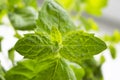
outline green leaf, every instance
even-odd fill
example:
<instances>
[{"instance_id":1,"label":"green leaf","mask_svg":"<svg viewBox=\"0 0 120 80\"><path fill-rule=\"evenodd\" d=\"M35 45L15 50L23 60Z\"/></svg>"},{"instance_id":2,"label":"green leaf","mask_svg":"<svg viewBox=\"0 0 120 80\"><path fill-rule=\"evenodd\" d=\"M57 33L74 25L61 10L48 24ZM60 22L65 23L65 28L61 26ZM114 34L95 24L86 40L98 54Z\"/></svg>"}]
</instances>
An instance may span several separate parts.
<instances>
[{"instance_id":1,"label":"green leaf","mask_svg":"<svg viewBox=\"0 0 120 80\"><path fill-rule=\"evenodd\" d=\"M43 56L43 58L47 56L52 54L53 50L52 52L53 47L51 42L50 41L49 36L40 35L34 34L29 34L31 35L26 35L25 37L20 39L15 45L15 50L25 57L28 58L36 58L37 57L42 58Z\"/></svg>"},{"instance_id":2,"label":"green leaf","mask_svg":"<svg viewBox=\"0 0 120 80\"><path fill-rule=\"evenodd\" d=\"M105 57L102 55L100 58L100 64L102 65L105 61Z\"/></svg>"},{"instance_id":3,"label":"green leaf","mask_svg":"<svg viewBox=\"0 0 120 80\"><path fill-rule=\"evenodd\" d=\"M20 2L23 0L7 0L8 8L9 10L13 10L15 6L16 7L20 7L18 8L23 7L23 4Z\"/></svg>"},{"instance_id":4,"label":"green leaf","mask_svg":"<svg viewBox=\"0 0 120 80\"><path fill-rule=\"evenodd\" d=\"M70 18L64 9L59 5L55 2L53 1L55 0L45 0L45 1L39 13L39 16L37 22L37 30L35 31L40 32L45 32L50 33L51 30L53 26L57 27L60 31L62 34L69 31L74 30L75 30L75 26Z\"/></svg>"},{"instance_id":5,"label":"green leaf","mask_svg":"<svg viewBox=\"0 0 120 80\"><path fill-rule=\"evenodd\" d=\"M66 9L70 9L74 4L74 1L76 0L67 0L63 1L59 0L55 0L58 2Z\"/></svg>"},{"instance_id":6,"label":"green leaf","mask_svg":"<svg viewBox=\"0 0 120 80\"><path fill-rule=\"evenodd\" d=\"M2 22L2 20L4 16L6 13L6 9L7 5L6 4L6 0L0 0L0 25Z\"/></svg>"},{"instance_id":7,"label":"green leaf","mask_svg":"<svg viewBox=\"0 0 120 80\"><path fill-rule=\"evenodd\" d=\"M107 4L108 0L67 0L63 1L59 0L55 0L58 2L66 9L70 11L74 11L81 12L85 11L90 14L98 16L102 14L102 10Z\"/></svg>"},{"instance_id":8,"label":"green leaf","mask_svg":"<svg viewBox=\"0 0 120 80\"><path fill-rule=\"evenodd\" d=\"M38 0L21 0L23 1L25 6L29 6L33 7L37 9L38 6L37 1Z\"/></svg>"},{"instance_id":9,"label":"green leaf","mask_svg":"<svg viewBox=\"0 0 120 80\"><path fill-rule=\"evenodd\" d=\"M1 46L1 42L3 38L3 37L0 36L0 53L2 51Z\"/></svg>"},{"instance_id":10,"label":"green leaf","mask_svg":"<svg viewBox=\"0 0 120 80\"><path fill-rule=\"evenodd\" d=\"M85 76L84 74L83 80L103 80L103 78L101 70L101 64L100 66L94 58L90 58L92 59L85 60L82 65L82 66L85 71Z\"/></svg>"},{"instance_id":11,"label":"green leaf","mask_svg":"<svg viewBox=\"0 0 120 80\"><path fill-rule=\"evenodd\" d=\"M34 8L37 8L37 0L9 0L7 1L8 3L9 9L12 10L16 7L17 8L24 8L30 6Z\"/></svg>"},{"instance_id":12,"label":"green leaf","mask_svg":"<svg viewBox=\"0 0 120 80\"><path fill-rule=\"evenodd\" d=\"M86 12L88 12L90 14L97 15L98 16L102 14L102 9L107 5L107 1L109 0L86 0Z\"/></svg>"},{"instance_id":13,"label":"green leaf","mask_svg":"<svg viewBox=\"0 0 120 80\"><path fill-rule=\"evenodd\" d=\"M112 45L110 45L109 48L112 58L115 59L116 57L116 50L114 46Z\"/></svg>"},{"instance_id":14,"label":"green leaf","mask_svg":"<svg viewBox=\"0 0 120 80\"><path fill-rule=\"evenodd\" d=\"M62 5L65 9L71 12L73 11L78 12L83 11L81 10L85 9L85 0L67 0L63 1L59 0L55 0Z\"/></svg>"},{"instance_id":15,"label":"green leaf","mask_svg":"<svg viewBox=\"0 0 120 80\"><path fill-rule=\"evenodd\" d=\"M0 64L0 80L5 80L5 77L4 79L5 72L2 66L1 65L1 61Z\"/></svg>"},{"instance_id":16,"label":"green leaf","mask_svg":"<svg viewBox=\"0 0 120 80\"><path fill-rule=\"evenodd\" d=\"M37 62L33 60L26 60L22 62L21 62L16 66L12 68L12 69L7 72L5 76L6 80L78 80L75 77L73 70L68 66L68 64L65 59L48 59L43 61L38 62L40 61Z\"/></svg>"},{"instance_id":17,"label":"green leaf","mask_svg":"<svg viewBox=\"0 0 120 80\"><path fill-rule=\"evenodd\" d=\"M11 48L8 52L8 56L10 60L11 60L13 65L14 65L14 52L15 52L14 48Z\"/></svg>"},{"instance_id":18,"label":"green leaf","mask_svg":"<svg viewBox=\"0 0 120 80\"><path fill-rule=\"evenodd\" d=\"M116 43L120 42L120 32L117 30L116 29L112 35L105 35L103 36L104 40L109 42Z\"/></svg>"},{"instance_id":19,"label":"green leaf","mask_svg":"<svg viewBox=\"0 0 120 80\"><path fill-rule=\"evenodd\" d=\"M13 11L15 12L9 12L8 16L9 16L10 21L14 28L18 30L32 30L36 27L35 22L37 15L35 9L31 7L28 7L19 9L18 8Z\"/></svg>"},{"instance_id":20,"label":"green leaf","mask_svg":"<svg viewBox=\"0 0 120 80\"><path fill-rule=\"evenodd\" d=\"M117 30L115 30L112 37L112 41L116 43L120 42L120 32Z\"/></svg>"},{"instance_id":21,"label":"green leaf","mask_svg":"<svg viewBox=\"0 0 120 80\"><path fill-rule=\"evenodd\" d=\"M85 33L81 31L75 31L70 33L64 38L64 39L62 43L63 43L63 47L60 51L61 55L70 60L74 61L78 63L83 59L84 61L84 59L92 57L92 56L97 54L101 52L106 49L106 45L103 41L96 37L92 34Z\"/></svg>"},{"instance_id":22,"label":"green leaf","mask_svg":"<svg viewBox=\"0 0 120 80\"><path fill-rule=\"evenodd\" d=\"M85 30L89 31L87 30L96 30L97 32L98 28L98 27L96 23L91 19L85 19L84 17L80 17L80 21L83 26L85 29Z\"/></svg>"},{"instance_id":23,"label":"green leaf","mask_svg":"<svg viewBox=\"0 0 120 80\"><path fill-rule=\"evenodd\" d=\"M54 43L55 42L62 44L62 38L61 34L57 28L55 27L53 27L51 31L51 39Z\"/></svg>"},{"instance_id":24,"label":"green leaf","mask_svg":"<svg viewBox=\"0 0 120 80\"><path fill-rule=\"evenodd\" d=\"M70 66L73 70L76 76L77 80L82 80L82 79L85 74L84 69L77 64L74 63L70 63Z\"/></svg>"}]
</instances>

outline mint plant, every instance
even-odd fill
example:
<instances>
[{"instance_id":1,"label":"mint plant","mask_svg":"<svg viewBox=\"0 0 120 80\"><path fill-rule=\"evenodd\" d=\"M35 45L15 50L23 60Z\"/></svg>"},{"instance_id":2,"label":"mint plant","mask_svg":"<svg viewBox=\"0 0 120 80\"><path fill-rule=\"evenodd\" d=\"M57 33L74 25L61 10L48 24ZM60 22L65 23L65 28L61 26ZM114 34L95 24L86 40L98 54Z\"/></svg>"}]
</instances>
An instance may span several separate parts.
<instances>
[{"instance_id":1,"label":"mint plant","mask_svg":"<svg viewBox=\"0 0 120 80\"><path fill-rule=\"evenodd\" d=\"M94 15L100 15L101 13L101 9L106 6L107 1L105 0L98 0L99 5L96 7L95 3L92 2L92 0L75 0L75 3L73 2L74 0L66 0L64 3L59 0L44 0L44 2L40 8L38 7L37 2L36 0L6 0L4 1L0 0L0 6L4 7L0 9L0 21L3 25L4 24L6 23L2 22L3 15L7 15L11 25L13 28L15 32L15 36L18 40L15 45L15 46L11 48L8 52L8 57L11 61L13 65L13 67L7 71L0 64L0 80L103 80L103 77L101 71L101 66L104 62L105 60L104 56L101 56L99 64L93 57L93 56L98 54L105 50L107 47L105 41L111 41L110 35L108 39L105 35L103 40L97 37L93 34L89 33L89 30L94 30L98 29L96 23L92 20L88 20L80 15L82 11L83 10L84 10L88 13ZM24 56L23 60L20 61L16 63L14 59L15 57L15 51L17 51L20 55ZM114 58L115 58L115 51L114 46L110 45L112 46L109 47ZM19 30L25 32L23 31L27 31L29 33L23 35L19 34ZM70 12L76 12L75 16L74 14L69 15L65 9L67 9L69 13ZM78 19L80 23L82 24L77 26L74 22L75 20L75 23ZM81 28L85 27L85 31ZM81 6L86 3L86 6ZM2 39L3 38L0 38L0 43ZM76 2L79 5L75 5ZM89 8L91 7L92 9Z\"/></svg>"},{"instance_id":2,"label":"mint plant","mask_svg":"<svg viewBox=\"0 0 120 80\"><path fill-rule=\"evenodd\" d=\"M46 0L43 5L39 13L38 19L37 22L37 28L34 33L24 35L24 37L19 40L18 41L15 45L15 50L24 56L25 61L24 59L22 62L18 63L18 65L9 70L6 74L5 77L6 80L81 80L82 78L83 77L79 77L78 74L84 74L82 73L81 72L81 68L80 66L84 60L91 58L92 56L101 52L106 49L106 45L103 41L96 37L92 34L86 33L82 31L76 30L74 25L67 14L63 9L61 6L60 6L55 2L51 0Z\"/></svg>"}]
</instances>

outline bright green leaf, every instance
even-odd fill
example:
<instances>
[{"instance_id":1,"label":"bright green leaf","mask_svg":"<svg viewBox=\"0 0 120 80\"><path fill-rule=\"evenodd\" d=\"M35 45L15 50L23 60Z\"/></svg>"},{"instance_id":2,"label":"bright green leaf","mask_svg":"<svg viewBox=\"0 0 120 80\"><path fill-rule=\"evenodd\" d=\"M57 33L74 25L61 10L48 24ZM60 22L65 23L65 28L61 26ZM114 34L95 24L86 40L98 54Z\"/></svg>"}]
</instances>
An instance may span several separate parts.
<instances>
[{"instance_id":1,"label":"bright green leaf","mask_svg":"<svg viewBox=\"0 0 120 80\"><path fill-rule=\"evenodd\" d=\"M116 42L116 43L120 42L120 32L117 30L115 30L112 37L112 41Z\"/></svg>"},{"instance_id":2,"label":"bright green leaf","mask_svg":"<svg viewBox=\"0 0 120 80\"><path fill-rule=\"evenodd\" d=\"M7 2L9 10L13 10L14 7L20 7L18 8L23 7L23 4L20 2L23 0L7 0Z\"/></svg>"},{"instance_id":3,"label":"bright green leaf","mask_svg":"<svg viewBox=\"0 0 120 80\"><path fill-rule=\"evenodd\" d=\"M6 0L0 0L0 25L2 22L2 20L4 16L6 13L6 9L7 5L6 4Z\"/></svg>"},{"instance_id":4,"label":"bright green leaf","mask_svg":"<svg viewBox=\"0 0 120 80\"><path fill-rule=\"evenodd\" d=\"M75 30L75 26L70 18L66 12L62 7L52 0L45 0L45 1L39 13L39 16L37 22L37 31L40 32L45 32L50 33L51 30L53 26L57 27L60 31L62 34L69 31L74 30Z\"/></svg>"},{"instance_id":5,"label":"bright green leaf","mask_svg":"<svg viewBox=\"0 0 120 80\"><path fill-rule=\"evenodd\" d=\"M115 59L116 57L116 50L114 46L112 45L109 46L109 47L112 58Z\"/></svg>"},{"instance_id":6,"label":"bright green leaf","mask_svg":"<svg viewBox=\"0 0 120 80\"><path fill-rule=\"evenodd\" d=\"M27 35L23 38L22 38L17 42L15 46L15 50L25 57L28 58L33 58L40 57L38 58L42 57L40 58L45 57L49 55L53 53L52 52L53 47L51 42L50 41L49 37L48 36L33 34L29 35Z\"/></svg>"},{"instance_id":7,"label":"bright green leaf","mask_svg":"<svg viewBox=\"0 0 120 80\"><path fill-rule=\"evenodd\" d=\"M117 30L116 29L112 35L105 35L103 36L104 40L109 42L116 43L120 42L120 32Z\"/></svg>"},{"instance_id":8,"label":"bright green leaf","mask_svg":"<svg viewBox=\"0 0 120 80\"><path fill-rule=\"evenodd\" d=\"M37 8L37 0L8 0L8 5L10 10L12 10L16 7L17 8L24 8L30 6L34 8Z\"/></svg>"},{"instance_id":9,"label":"bright green leaf","mask_svg":"<svg viewBox=\"0 0 120 80\"><path fill-rule=\"evenodd\" d=\"M69 33L64 39L63 42L63 47L60 51L61 55L68 59L76 62L80 62L80 60L92 57L92 56L101 52L106 49L106 45L103 41L96 37L92 34L85 33L81 31L77 31Z\"/></svg>"},{"instance_id":10,"label":"bright green leaf","mask_svg":"<svg viewBox=\"0 0 120 80\"><path fill-rule=\"evenodd\" d=\"M53 27L51 31L51 39L54 43L55 42L62 44L62 36L58 29L55 27Z\"/></svg>"},{"instance_id":11,"label":"bright green leaf","mask_svg":"<svg viewBox=\"0 0 120 80\"><path fill-rule=\"evenodd\" d=\"M27 60L20 63L16 66L10 70L9 70L5 76L6 80L78 80L75 77L73 70L68 66L67 62L63 59L48 59L43 61L38 62L40 61L37 62L33 60Z\"/></svg>"},{"instance_id":12,"label":"bright green leaf","mask_svg":"<svg viewBox=\"0 0 120 80\"><path fill-rule=\"evenodd\" d=\"M91 14L95 15L99 15L98 16L102 14L102 9L107 5L107 1L109 0L86 0L86 11Z\"/></svg>"},{"instance_id":13,"label":"bright green leaf","mask_svg":"<svg viewBox=\"0 0 120 80\"><path fill-rule=\"evenodd\" d=\"M63 1L59 0L55 0L58 2L66 9L67 9L71 8L74 4L74 1L76 0L67 0Z\"/></svg>"},{"instance_id":14,"label":"bright green leaf","mask_svg":"<svg viewBox=\"0 0 120 80\"><path fill-rule=\"evenodd\" d=\"M86 30L98 30L98 27L96 23L91 19L85 19L84 17L80 17L80 21L83 26L85 29Z\"/></svg>"},{"instance_id":15,"label":"bright green leaf","mask_svg":"<svg viewBox=\"0 0 120 80\"><path fill-rule=\"evenodd\" d=\"M8 16L9 16L10 21L14 28L18 30L32 30L36 27L35 22L37 15L35 9L31 7L28 7L20 9L15 9L14 12L9 12Z\"/></svg>"},{"instance_id":16,"label":"bright green leaf","mask_svg":"<svg viewBox=\"0 0 120 80\"><path fill-rule=\"evenodd\" d=\"M60 0L56 0L57 2L61 4L64 8L71 12L74 11L80 12L81 11L85 9L85 0L66 0L64 1Z\"/></svg>"},{"instance_id":17,"label":"bright green leaf","mask_svg":"<svg viewBox=\"0 0 120 80\"><path fill-rule=\"evenodd\" d=\"M100 64L102 65L105 61L105 57L102 55L100 58Z\"/></svg>"}]
</instances>

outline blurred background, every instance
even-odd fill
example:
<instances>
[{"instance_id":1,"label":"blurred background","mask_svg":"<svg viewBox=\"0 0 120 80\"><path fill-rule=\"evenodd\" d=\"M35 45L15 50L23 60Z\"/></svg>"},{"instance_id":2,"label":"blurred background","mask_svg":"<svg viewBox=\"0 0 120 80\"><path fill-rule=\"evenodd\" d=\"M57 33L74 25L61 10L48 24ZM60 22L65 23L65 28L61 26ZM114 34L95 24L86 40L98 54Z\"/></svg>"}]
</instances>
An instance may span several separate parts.
<instances>
[{"instance_id":1,"label":"blurred background","mask_svg":"<svg viewBox=\"0 0 120 80\"><path fill-rule=\"evenodd\" d=\"M120 6L120 0L108 0L108 5L107 7L103 9L103 15L99 17L91 16L92 15L82 14L87 17L91 17L94 18L94 19L98 25L100 29L99 35L109 34L110 35L112 34L114 30L119 30L120 32L120 8L119 10ZM117 44L115 48L116 48L117 52L117 58L113 60L110 55L108 50L105 51L101 54L105 55L106 59L106 61L103 65L102 67L102 71L104 78L104 80L120 80L120 43L118 44ZM0 35L3 35L4 39L2 43L0 44L2 44L2 48L3 50L1 54L0 55L1 64L5 67L6 71L7 70L12 66L12 63L8 60L7 55L8 57L7 53L7 49L8 50L12 47L10 46L14 46L14 44L17 40L17 39L13 37L14 33L13 29L12 29L6 25L0 25ZM16 53L15 56L16 56L15 59L17 61L21 60L23 57ZM5 21L8 23L9 23L9 19L8 21L5 17L4 20ZM96 55L95 58L98 59L99 57L99 55ZM42 0L39 0L39 4L43 3L42 2Z\"/></svg>"}]
</instances>

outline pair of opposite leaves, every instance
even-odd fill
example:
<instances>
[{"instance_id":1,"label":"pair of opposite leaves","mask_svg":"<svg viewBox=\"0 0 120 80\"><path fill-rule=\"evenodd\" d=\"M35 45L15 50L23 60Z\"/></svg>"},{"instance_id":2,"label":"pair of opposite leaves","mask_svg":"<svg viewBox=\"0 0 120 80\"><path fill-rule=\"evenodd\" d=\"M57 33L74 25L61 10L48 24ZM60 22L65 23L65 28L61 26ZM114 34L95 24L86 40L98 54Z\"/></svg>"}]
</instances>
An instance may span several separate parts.
<instances>
[{"instance_id":1,"label":"pair of opposite leaves","mask_svg":"<svg viewBox=\"0 0 120 80\"><path fill-rule=\"evenodd\" d=\"M77 63L80 64L82 60L93 56L94 55L99 53L105 49L106 49L106 46L104 42L92 34L84 33L85 32L75 30L74 25L66 13L58 4L51 0L46 0L39 14L39 17L37 21L37 28L36 33L32 34L25 35L25 37L21 39L17 42L15 46L15 50L28 59L23 61L23 62L18 63L18 65L14 67L10 70L7 72L5 76L6 80L80 80L82 79L82 75L84 74L81 67L78 65L77 64L73 65L71 62ZM59 13L61 10L63 12L58 14ZM55 25L55 27L51 27L54 25ZM58 18L59 16L59 20Z\"/></svg>"}]
</instances>

